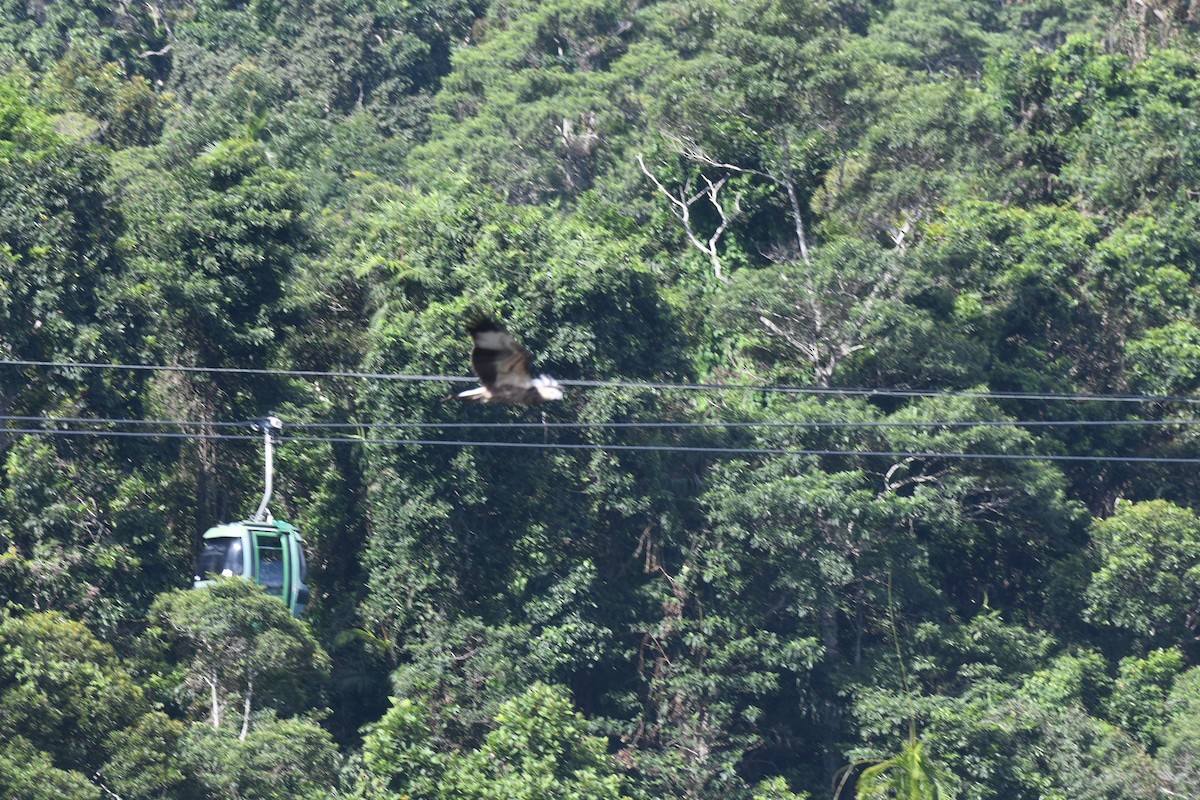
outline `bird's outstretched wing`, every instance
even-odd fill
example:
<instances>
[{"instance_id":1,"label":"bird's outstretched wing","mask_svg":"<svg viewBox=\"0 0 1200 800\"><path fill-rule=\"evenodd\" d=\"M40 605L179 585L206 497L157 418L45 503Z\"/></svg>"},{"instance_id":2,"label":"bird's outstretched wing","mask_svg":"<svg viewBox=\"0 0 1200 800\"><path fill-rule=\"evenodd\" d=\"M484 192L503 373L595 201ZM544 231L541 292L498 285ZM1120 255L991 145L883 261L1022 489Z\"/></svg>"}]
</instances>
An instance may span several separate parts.
<instances>
[{"instance_id":1,"label":"bird's outstretched wing","mask_svg":"<svg viewBox=\"0 0 1200 800\"><path fill-rule=\"evenodd\" d=\"M498 387L527 389L532 385L531 354L496 322L490 319L480 319L467 328L474 342L471 357L472 368L482 385L490 390L494 390Z\"/></svg>"}]
</instances>

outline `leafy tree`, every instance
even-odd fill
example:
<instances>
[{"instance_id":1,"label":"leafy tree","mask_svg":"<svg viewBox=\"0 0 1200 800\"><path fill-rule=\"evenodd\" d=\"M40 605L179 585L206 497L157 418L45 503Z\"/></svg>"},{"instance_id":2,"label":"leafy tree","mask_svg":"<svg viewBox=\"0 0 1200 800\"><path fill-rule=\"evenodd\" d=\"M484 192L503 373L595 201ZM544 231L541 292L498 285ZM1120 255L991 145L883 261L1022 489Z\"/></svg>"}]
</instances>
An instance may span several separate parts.
<instances>
[{"instance_id":1,"label":"leafy tree","mask_svg":"<svg viewBox=\"0 0 1200 800\"><path fill-rule=\"evenodd\" d=\"M98 641L83 624L65 619L54 611L0 616L0 734L8 743L9 752L3 760L15 766L3 779L19 784L42 779L84 798L94 788L73 776L80 773L90 776L98 770L110 754L110 736L130 727L148 708L148 699L110 647ZM19 756L23 753L30 757L25 768L16 767L27 760Z\"/></svg>"},{"instance_id":2,"label":"leafy tree","mask_svg":"<svg viewBox=\"0 0 1200 800\"><path fill-rule=\"evenodd\" d=\"M22 65L36 72L48 71L69 48L79 50L100 61L118 63L128 72L154 76L166 67L171 33L169 23L164 25L164 6L160 4L127 5L96 0L65 0L38 6L17 0L11 0L0 6L0 58L8 69Z\"/></svg>"},{"instance_id":3,"label":"leafy tree","mask_svg":"<svg viewBox=\"0 0 1200 800\"><path fill-rule=\"evenodd\" d=\"M263 347L273 339L272 320L293 256L304 247L304 225L294 176L271 166L265 148L249 140L234 140L221 143L191 162L188 168L159 183L160 176L132 173L124 177L127 214L134 229L142 278L154 284L171 316L163 321L178 338L177 350L169 355L196 363L224 364L228 359L248 359L238 363L263 363Z\"/></svg>"},{"instance_id":4,"label":"leafy tree","mask_svg":"<svg viewBox=\"0 0 1200 800\"><path fill-rule=\"evenodd\" d=\"M372 303L383 310L370 332L368 362L376 368L400 371L462 373L467 367L468 343L461 326L479 308L494 309L539 358L539 366L562 378L601 374L653 375L682 368L668 344L680 337L651 270L627 249L605 242L601 232L580 218L562 220L538 210L507 207L486 196L469 201L435 194L401 209L402 228L377 229L386 249L372 248L376 253L400 252L404 258L378 259L381 280ZM365 557L372 570L367 612L397 642L404 627L441 617L437 609L522 607L531 593L590 557L612 569L609 546L584 534L589 528L612 528L629 535L626 519L647 514L647 502L626 503L604 487L658 482L652 467L623 463L602 453L556 454L531 460L523 454L443 449L416 463L396 448L378 447L367 451L376 478L372 483L372 534ZM459 407L433 402L443 390L398 386L374 389L361 402L395 418L421 422L452 421ZM559 407L562 414L596 421L636 415L655 405L651 400L599 395L593 400L581 395ZM516 468L526 477L523 491L502 496L492 490ZM432 301L447 289L467 294L451 304ZM649 339L628 334L635 322L656 332ZM557 480L573 473L579 489L567 492ZM443 492L448 481L466 480L458 490ZM516 420L501 409L488 418ZM495 527L496 518L506 519L504 531ZM570 514L563 504L570 502L578 508ZM507 544L489 546L500 536Z\"/></svg>"},{"instance_id":5,"label":"leafy tree","mask_svg":"<svg viewBox=\"0 0 1200 800\"><path fill-rule=\"evenodd\" d=\"M1087 616L1094 622L1124 631L1143 647L1178 644L1191 653L1196 637L1194 598L1200 573L1200 521L1192 511L1160 500L1135 503L1120 503L1114 516L1093 522L1092 535L1098 565L1087 591Z\"/></svg>"},{"instance_id":6,"label":"leafy tree","mask_svg":"<svg viewBox=\"0 0 1200 800\"><path fill-rule=\"evenodd\" d=\"M924 268L958 286L952 301L955 324L969 335L981 339L992 359L987 380L994 387L1020 386L1030 388L1056 375L1067 376L1082 369L1090 370L1075 379L1084 385L1102 384L1115 369L1119 354L1097 315L1099 303L1088 280L1088 258L1099 237L1093 222L1073 210L1055 207L1013 209L991 204L970 203L955 207L931 229L917 257L926 260ZM1056 361L1060 368L1048 371L1045 365Z\"/></svg>"},{"instance_id":7,"label":"leafy tree","mask_svg":"<svg viewBox=\"0 0 1200 800\"><path fill-rule=\"evenodd\" d=\"M1159 762L1164 770L1164 782L1169 790L1185 795L1200 789L1200 756L1197 752L1195 735L1200 724L1200 685L1198 681L1199 671L1194 667L1176 678L1166 700L1164 725L1161 729L1163 747L1159 753Z\"/></svg>"},{"instance_id":8,"label":"leafy tree","mask_svg":"<svg viewBox=\"0 0 1200 800\"><path fill-rule=\"evenodd\" d=\"M53 765L49 756L36 748L23 736L12 736L0 745L0 791L4 791L7 796L24 800L53 800L58 797L67 800L98 800L101 796L101 789L90 783L82 773L59 769Z\"/></svg>"},{"instance_id":9,"label":"leafy tree","mask_svg":"<svg viewBox=\"0 0 1200 800\"><path fill-rule=\"evenodd\" d=\"M605 752L605 740L588 733L586 720L573 709L570 699L561 688L534 683L520 695L500 705L495 715L492 728L475 749L449 750L431 734L428 713L420 701L394 699L392 708L368 735L364 747L364 760L382 797L443 798L517 798L521 800L547 800L564 796L593 800L622 798L622 781Z\"/></svg>"},{"instance_id":10,"label":"leafy tree","mask_svg":"<svg viewBox=\"0 0 1200 800\"><path fill-rule=\"evenodd\" d=\"M1149 747L1155 745L1166 722L1165 703L1173 681L1183 668L1183 660L1179 650L1152 650L1146 658L1128 657L1121 659L1112 693L1105 703L1107 716L1124 730L1129 732Z\"/></svg>"},{"instance_id":11,"label":"leafy tree","mask_svg":"<svg viewBox=\"0 0 1200 800\"><path fill-rule=\"evenodd\" d=\"M242 139L219 143L178 171L164 172L131 158L120 176L131 233L128 241L139 300L163 310L154 320L154 356L172 365L224 367L265 367L273 352L283 311L281 304L284 282L298 254L306 248L307 234L295 176L272 166L266 149L258 143ZM280 408L288 387L276 378L239 375L182 377L165 373L147 393L153 408L167 418L203 421L252 418ZM214 522L234 516L231 505L249 479L239 479L236 463L249 474L259 459L244 452L239 457L224 453L212 437L201 439L183 464L183 480L196 482L197 518L193 524L196 534Z\"/></svg>"},{"instance_id":12,"label":"leafy tree","mask_svg":"<svg viewBox=\"0 0 1200 800\"><path fill-rule=\"evenodd\" d=\"M320 698L329 667L328 657L311 635L306 624L293 618L285 605L265 594L258 586L239 578L219 580L205 590L177 590L160 595L150 612L167 637L180 645L187 666L182 676L182 688L218 734L225 728L238 728L237 739L246 741L257 709L272 709L294 714L309 708Z\"/></svg>"},{"instance_id":13,"label":"leafy tree","mask_svg":"<svg viewBox=\"0 0 1200 800\"><path fill-rule=\"evenodd\" d=\"M938 785L953 796L976 798L1032 798L1051 796L1098 798L1150 798L1157 789L1153 766L1144 750L1123 733L1090 715L1087 710L1104 684L1102 659L1093 653L1051 655L1056 644L1046 635L1003 622L995 612L980 615L960 626L924 625L914 630L914 679L925 688L903 699L881 686L864 686L856 692L855 713L861 723L860 731L873 738L910 724L914 714L922 720L923 742L937 751L942 770ZM887 749L856 749L855 754L874 760Z\"/></svg>"},{"instance_id":14,"label":"leafy tree","mask_svg":"<svg viewBox=\"0 0 1200 800\"><path fill-rule=\"evenodd\" d=\"M931 73L958 71L977 74L982 71L982 63L999 42L997 8L989 3L976 1L957 3L944 0L898 0L884 17L877 21L868 35L886 55L889 60L915 70L927 71Z\"/></svg>"},{"instance_id":15,"label":"leafy tree","mask_svg":"<svg viewBox=\"0 0 1200 800\"><path fill-rule=\"evenodd\" d=\"M1025 186L1032 195L1049 203L1064 196L1056 179L1072 156L1085 126L1119 91L1127 59L1118 55L1105 54L1094 37L1080 35L1069 38L1060 46L1049 51L1037 48L1024 51L1010 50L996 57L991 63L986 82L987 88L1010 124L1006 138L1009 151L1022 167L1033 172Z\"/></svg>"},{"instance_id":16,"label":"leafy tree","mask_svg":"<svg viewBox=\"0 0 1200 800\"><path fill-rule=\"evenodd\" d=\"M957 200L1003 197L1007 175L994 164L1003 129L996 108L972 86L950 79L913 82L898 80L884 74L868 94L881 104L878 111L867 117L874 123L839 154L837 161L824 169L821 188L814 190L813 210L827 218L830 230L855 232L904 250L918 240L926 223L939 215L937 210Z\"/></svg>"},{"instance_id":17,"label":"leafy tree","mask_svg":"<svg viewBox=\"0 0 1200 800\"><path fill-rule=\"evenodd\" d=\"M175 584L192 556L172 535L174 515L164 507L173 489L158 471L168 462L154 446L136 443L126 447L97 438L89 442L56 441L41 437L25 437L11 446L2 463L4 482L0 495L0 544L7 548L0 569L6 578L0 597L41 610L53 609L77 615L107 633L118 628L129 609L148 606L155 592ZM129 581L129 573L142 569L148 573L143 580ZM126 458L140 460L139 467L128 468Z\"/></svg>"},{"instance_id":18,"label":"leafy tree","mask_svg":"<svg viewBox=\"0 0 1200 800\"><path fill-rule=\"evenodd\" d=\"M311 800L328 797L330 789L335 783L340 761L338 751L329 734L314 721L301 717L278 719L269 711L257 716L254 728L242 736L227 728L216 729L204 724L191 724L180 742L178 761L195 778L198 797L215 798L239 797L248 800L284 800L288 798Z\"/></svg>"},{"instance_id":19,"label":"leafy tree","mask_svg":"<svg viewBox=\"0 0 1200 800\"><path fill-rule=\"evenodd\" d=\"M1065 178L1088 198L1088 207L1105 209L1108 214L1118 214L1145 205L1154 206L1162 202L1181 201L1194 177L1191 166L1195 161L1195 149L1200 143L1187 127L1185 120L1197 91L1200 66L1194 58L1179 51L1165 50L1119 75L1125 79L1115 88L1112 101L1101 108L1085 125L1073 156L1063 171Z\"/></svg>"},{"instance_id":20,"label":"leafy tree","mask_svg":"<svg viewBox=\"0 0 1200 800\"><path fill-rule=\"evenodd\" d=\"M144 798L148 800L187 794L185 786L189 776L179 758L179 746L187 725L170 718L162 711L153 711L144 715L131 727L111 733L107 744L113 754L97 774L106 789L124 798Z\"/></svg>"},{"instance_id":21,"label":"leafy tree","mask_svg":"<svg viewBox=\"0 0 1200 800\"><path fill-rule=\"evenodd\" d=\"M146 336L146 314L119 250L124 221L106 183L110 172L102 152L55 134L49 121L13 83L0 85L0 161L4 162L0 184L0 354L7 359L42 361L135 361ZM8 554L4 566L11 576L9 599L19 604L70 611L112 628L124 605L147 601L174 569L178 553L153 510L163 507L148 494L165 486L159 477L165 453L140 442L106 442L93 438L24 440L3 433L0 442L3 480L0 484L0 545ZM129 417L143 415L142 379L110 371L79 372L60 368L0 368L0 415ZM148 585L121 579L124 570L148 566Z\"/></svg>"},{"instance_id":22,"label":"leafy tree","mask_svg":"<svg viewBox=\"0 0 1200 800\"><path fill-rule=\"evenodd\" d=\"M714 277L723 283L734 266L774 261L809 263L820 227L812 202L825 173L844 161L867 120L878 112L866 87L887 81L886 72L854 46L839 22L850 11L835 4L766 1L742 4L662 4L647 10L646 25L653 42L667 51L645 70L649 101L644 115L653 134L644 138L635 157L650 186L682 225L686 240L707 256Z\"/></svg>"},{"instance_id":23,"label":"leafy tree","mask_svg":"<svg viewBox=\"0 0 1200 800\"><path fill-rule=\"evenodd\" d=\"M139 74L126 79L119 64L111 62L102 65L85 53L71 50L55 63L47 78L44 92L50 102L61 111L85 115L96 126L96 139L117 149L132 146L151 145L157 140L173 102L173 95L156 93L150 81ZM56 120L58 129L64 127L63 116Z\"/></svg>"},{"instance_id":24,"label":"leafy tree","mask_svg":"<svg viewBox=\"0 0 1200 800\"><path fill-rule=\"evenodd\" d=\"M612 100L621 90L609 67L624 52L633 26L633 11L615 0L587 0L583 3L554 1L539 3L526 2L497 6L478 25L484 37L478 47L459 49L438 99L431 140L413 153L411 172L429 187L445 187L448 178L467 176L517 201L532 202L555 197L573 197L590 187L601 165L610 158L606 142L625 123Z\"/></svg>"},{"instance_id":25,"label":"leafy tree","mask_svg":"<svg viewBox=\"0 0 1200 800\"><path fill-rule=\"evenodd\" d=\"M125 356L140 334L137 316L121 300L123 279L115 243L122 223L104 184L109 169L100 153L62 138L53 131L49 118L32 107L28 97L11 82L0 83L0 197L0 327L0 353L4 358L49 361L93 360ZM103 378L89 377L82 382L68 381L62 371L45 376L23 378L6 367L8 374L0 387L0 413L29 413L61 406L74 411L89 398L98 410L111 396Z\"/></svg>"},{"instance_id":26,"label":"leafy tree","mask_svg":"<svg viewBox=\"0 0 1200 800\"><path fill-rule=\"evenodd\" d=\"M741 333L740 345L759 362L774 366L781 380L796 380L826 389L837 382L854 383L852 376L873 362L887 369L899 353L915 346L929 326L928 315L905 300L905 264L896 254L847 237L825 247L808 263L792 262L768 268L740 271L716 302L715 321L724 329Z\"/></svg>"}]
</instances>

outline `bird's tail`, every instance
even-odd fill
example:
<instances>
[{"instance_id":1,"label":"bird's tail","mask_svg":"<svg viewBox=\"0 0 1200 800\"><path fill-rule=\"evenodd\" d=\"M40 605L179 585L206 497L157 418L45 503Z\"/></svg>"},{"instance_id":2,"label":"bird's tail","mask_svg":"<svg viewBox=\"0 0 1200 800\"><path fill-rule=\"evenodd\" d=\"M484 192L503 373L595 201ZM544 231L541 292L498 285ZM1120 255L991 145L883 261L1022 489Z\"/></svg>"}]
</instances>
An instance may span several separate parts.
<instances>
[{"instance_id":1,"label":"bird's tail","mask_svg":"<svg viewBox=\"0 0 1200 800\"><path fill-rule=\"evenodd\" d=\"M563 396L563 392L559 382L550 377L542 375L534 379L532 383L538 394L542 400L560 400Z\"/></svg>"}]
</instances>

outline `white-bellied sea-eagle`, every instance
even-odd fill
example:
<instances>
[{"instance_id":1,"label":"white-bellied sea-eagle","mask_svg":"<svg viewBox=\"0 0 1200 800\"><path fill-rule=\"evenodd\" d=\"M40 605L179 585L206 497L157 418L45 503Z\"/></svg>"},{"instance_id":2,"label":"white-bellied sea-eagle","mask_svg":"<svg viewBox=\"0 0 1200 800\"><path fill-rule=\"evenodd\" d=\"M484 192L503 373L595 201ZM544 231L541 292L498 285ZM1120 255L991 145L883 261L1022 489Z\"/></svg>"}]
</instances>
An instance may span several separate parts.
<instances>
[{"instance_id":1,"label":"white-bellied sea-eagle","mask_svg":"<svg viewBox=\"0 0 1200 800\"><path fill-rule=\"evenodd\" d=\"M474 343L470 358L472 368L480 383L479 387L456 393L456 397L466 401L520 404L534 404L562 398L563 393L558 381L546 376L533 377L531 370L532 355L496 321L482 317L466 328Z\"/></svg>"}]
</instances>

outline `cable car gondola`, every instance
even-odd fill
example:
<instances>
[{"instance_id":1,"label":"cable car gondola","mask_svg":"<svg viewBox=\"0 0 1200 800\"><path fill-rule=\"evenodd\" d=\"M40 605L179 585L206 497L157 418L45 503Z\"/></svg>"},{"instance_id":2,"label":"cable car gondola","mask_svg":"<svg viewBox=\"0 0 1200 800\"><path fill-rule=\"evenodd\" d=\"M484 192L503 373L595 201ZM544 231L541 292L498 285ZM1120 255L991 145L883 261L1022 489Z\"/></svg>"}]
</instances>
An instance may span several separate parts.
<instances>
[{"instance_id":1,"label":"cable car gondola","mask_svg":"<svg viewBox=\"0 0 1200 800\"><path fill-rule=\"evenodd\" d=\"M302 613L310 598L310 591L305 583L306 569L302 537L294 526L284 521L274 520L267 509L273 487L273 436L283 426L276 416L252 423L264 432L265 460L265 490L260 506L252 519L214 526L203 534L203 545L197 559L193 588L203 588L212 582L214 576L239 576L262 585L267 593L282 600L296 617Z\"/></svg>"}]
</instances>

